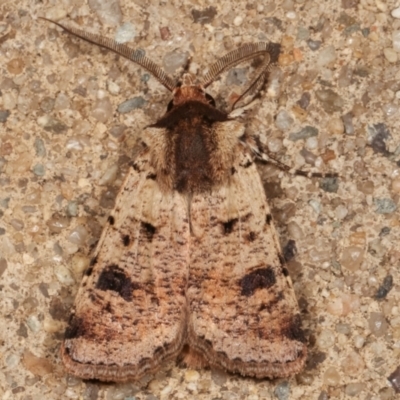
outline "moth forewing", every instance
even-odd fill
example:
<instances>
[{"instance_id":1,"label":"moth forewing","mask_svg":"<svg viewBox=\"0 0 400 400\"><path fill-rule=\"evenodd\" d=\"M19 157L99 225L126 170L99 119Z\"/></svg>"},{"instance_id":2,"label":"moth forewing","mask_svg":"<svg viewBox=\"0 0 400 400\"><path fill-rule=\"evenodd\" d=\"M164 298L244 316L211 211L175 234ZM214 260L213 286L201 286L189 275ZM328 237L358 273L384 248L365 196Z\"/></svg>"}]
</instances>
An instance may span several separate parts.
<instances>
[{"instance_id":1,"label":"moth forewing","mask_svg":"<svg viewBox=\"0 0 400 400\"><path fill-rule=\"evenodd\" d=\"M128 58L146 69L174 94L168 112L143 132L145 148L133 162L78 292L61 351L62 359L69 373L83 378L110 381L139 380L149 374L153 374L167 361L181 357L186 364L197 360L197 366L211 365L223 368L231 372L259 378L285 377L300 371L305 362L306 352L297 303L284 262L261 181L254 163L254 153L243 140L245 131L244 124L235 118L238 112L228 114L215 108L213 99L203 90L222 73L242 62L262 56L263 60L243 94L259 90L271 66L278 59L280 46L271 42L245 45L227 54L210 67L208 74L196 86L192 77L186 76L178 84L154 63L142 54L112 40L55 23L67 32Z\"/></svg>"}]
</instances>

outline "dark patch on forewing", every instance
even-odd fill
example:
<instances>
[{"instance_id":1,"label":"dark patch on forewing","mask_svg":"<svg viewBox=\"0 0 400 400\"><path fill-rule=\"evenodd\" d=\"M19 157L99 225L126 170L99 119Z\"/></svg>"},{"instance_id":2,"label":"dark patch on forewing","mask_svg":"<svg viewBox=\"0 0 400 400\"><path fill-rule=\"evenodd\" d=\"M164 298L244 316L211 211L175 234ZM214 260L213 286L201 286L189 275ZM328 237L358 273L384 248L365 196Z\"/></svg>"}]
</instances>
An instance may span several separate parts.
<instances>
[{"instance_id":1,"label":"dark patch on forewing","mask_svg":"<svg viewBox=\"0 0 400 400\"><path fill-rule=\"evenodd\" d=\"M115 223L115 218L111 215L110 215L107 220L110 225L114 225Z\"/></svg>"},{"instance_id":2,"label":"dark patch on forewing","mask_svg":"<svg viewBox=\"0 0 400 400\"><path fill-rule=\"evenodd\" d=\"M153 239L153 237L156 231L156 227L155 227L149 223L145 222L141 222L141 232L147 239L150 243Z\"/></svg>"},{"instance_id":3,"label":"dark patch on forewing","mask_svg":"<svg viewBox=\"0 0 400 400\"><path fill-rule=\"evenodd\" d=\"M126 275L124 271L115 264L111 264L102 271L96 284L96 289L105 291L110 290L117 292L124 300L128 302L132 301L133 291L139 289L140 285L131 281L130 277Z\"/></svg>"},{"instance_id":4,"label":"dark patch on forewing","mask_svg":"<svg viewBox=\"0 0 400 400\"><path fill-rule=\"evenodd\" d=\"M73 314L72 314L69 319L67 328L66 328L64 336L65 339L72 339L80 337L85 335L85 326L84 321L82 318L78 318Z\"/></svg>"},{"instance_id":5,"label":"dark patch on forewing","mask_svg":"<svg viewBox=\"0 0 400 400\"><path fill-rule=\"evenodd\" d=\"M285 277L289 276L289 272L285 265L282 265L281 268L282 272Z\"/></svg>"},{"instance_id":6,"label":"dark patch on forewing","mask_svg":"<svg viewBox=\"0 0 400 400\"><path fill-rule=\"evenodd\" d=\"M256 239L257 235L254 231L250 231L247 237L248 241L252 242Z\"/></svg>"},{"instance_id":7,"label":"dark patch on forewing","mask_svg":"<svg viewBox=\"0 0 400 400\"><path fill-rule=\"evenodd\" d=\"M84 275L89 276L91 275L93 271L93 267L91 266L90 266L85 270Z\"/></svg>"},{"instance_id":8,"label":"dark patch on forewing","mask_svg":"<svg viewBox=\"0 0 400 400\"><path fill-rule=\"evenodd\" d=\"M90 261L90 267L92 267L96 264L98 259L97 255L93 257L92 258Z\"/></svg>"},{"instance_id":9,"label":"dark patch on forewing","mask_svg":"<svg viewBox=\"0 0 400 400\"><path fill-rule=\"evenodd\" d=\"M223 230L224 234L228 234L232 233L233 230L238 221L238 218L235 218L223 223Z\"/></svg>"},{"instance_id":10,"label":"dark patch on forewing","mask_svg":"<svg viewBox=\"0 0 400 400\"><path fill-rule=\"evenodd\" d=\"M257 289L271 288L276 282L276 277L274 272L272 268L268 266L268 267L264 268L260 268L244 276L239 282L241 289L241 294L248 297L253 295Z\"/></svg>"},{"instance_id":11,"label":"dark patch on forewing","mask_svg":"<svg viewBox=\"0 0 400 400\"><path fill-rule=\"evenodd\" d=\"M295 314L292 318L286 325L282 330L282 334L286 337L291 340L295 340L303 343L306 341L303 330L302 331L301 324L301 319L300 314Z\"/></svg>"},{"instance_id":12,"label":"dark patch on forewing","mask_svg":"<svg viewBox=\"0 0 400 400\"><path fill-rule=\"evenodd\" d=\"M266 224L269 225L270 225L272 221L272 217L271 214L266 214Z\"/></svg>"},{"instance_id":13,"label":"dark patch on forewing","mask_svg":"<svg viewBox=\"0 0 400 400\"><path fill-rule=\"evenodd\" d=\"M122 238L123 245L126 247L129 246L130 242L130 236L128 235L123 235Z\"/></svg>"},{"instance_id":14,"label":"dark patch on forewing","mask_svg":"<svg viewBox=\"0 0 400 400\"><path fill-rule=\"evenodd\" d=\"M151 173L147 175L146 178L146 179L155 180L156 180L157 175L153 173Z\"/></svg>"}]
</instances>

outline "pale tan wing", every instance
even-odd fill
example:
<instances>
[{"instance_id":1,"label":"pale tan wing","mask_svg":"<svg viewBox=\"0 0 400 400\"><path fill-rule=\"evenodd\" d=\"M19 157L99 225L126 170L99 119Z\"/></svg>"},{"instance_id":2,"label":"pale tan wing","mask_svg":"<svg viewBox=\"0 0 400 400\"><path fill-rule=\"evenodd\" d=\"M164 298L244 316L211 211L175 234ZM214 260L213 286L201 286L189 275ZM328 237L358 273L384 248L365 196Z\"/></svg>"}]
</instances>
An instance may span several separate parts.
<instances>
[{"instance_id":1,"label":"pale tan wing","mask_svg":"<svg viewBox=\"0 0 400 400\"><path fill-rule=\"evenodd\" d=\"M297 301L281 254L280 247L260 178L250 156L238 147L229 183L206 194L196 195L192 198L190 215L192 234L188 289L187 291L190 313L188 331L189 346L206 358L210 364L244 375L262 378L284 377L299 371L305 363L306 351Z\"/></svg>"},{"instance_id":2,"label":"pale tan wing","mask_svg":"<svg viewBox=\"0 0 400 400\"><path fill-rule=\"evenodd\" d=\"M182 348L186 329L187 311L185 293L188 272L189 228L186 205L178 193L163 194L160 190L146 155L142 155L135 162L116 200L116 205L103 232L90 267L86 272L77 295L74 307L61 351L63 361L69 373L87 379L97 379L105 381L140 380L146 374L155 372L163 362L175 358Z\"/></svg>"}]
</instances>

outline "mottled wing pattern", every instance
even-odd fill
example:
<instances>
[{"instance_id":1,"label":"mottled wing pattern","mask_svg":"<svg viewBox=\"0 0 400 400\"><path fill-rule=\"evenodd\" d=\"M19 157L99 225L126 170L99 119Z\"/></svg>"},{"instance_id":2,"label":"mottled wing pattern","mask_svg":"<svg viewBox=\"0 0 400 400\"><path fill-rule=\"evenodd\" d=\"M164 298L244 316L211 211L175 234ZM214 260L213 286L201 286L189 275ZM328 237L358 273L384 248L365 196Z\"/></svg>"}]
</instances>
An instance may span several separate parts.
<instances>
[{"instance_id":1,"label":"mottled wing pattern","mask_svg":"<svg viewBox=\"0 0 400 400\"><path fill-rule=\"evenodd\" d=\"M165 361L176 358L183 345L186 329L187 312L185 290L187 285L189 244L189 226L185 201L178 192L161 193L146 153L137 158L118 196L116 205L104 230L90 266L86 272L76 298L74 307L61 351L63 360L68 370L75 375L87 379L97 379L107 381L123 381L131 379L139 379L148 373L152 373Z\"/></svg>"},{"instance_id":2,"label":"mottled wing pattern","mask_svg":"<svg viewBox=\"0 0 400 400\"><path fill-rule=\"evenodd\" d=\"M260 178L252 159L239 145L229 182L211 192L194 195L191 202L190 216L192 233L188 289L187 293L190 313L188 331L188 340L190 347L207 359L210 364L244 375L262 378L282 377L298 372L304 364L306 352L297 301L280 251L280 247Z\"/></svg>"}]
</instances>

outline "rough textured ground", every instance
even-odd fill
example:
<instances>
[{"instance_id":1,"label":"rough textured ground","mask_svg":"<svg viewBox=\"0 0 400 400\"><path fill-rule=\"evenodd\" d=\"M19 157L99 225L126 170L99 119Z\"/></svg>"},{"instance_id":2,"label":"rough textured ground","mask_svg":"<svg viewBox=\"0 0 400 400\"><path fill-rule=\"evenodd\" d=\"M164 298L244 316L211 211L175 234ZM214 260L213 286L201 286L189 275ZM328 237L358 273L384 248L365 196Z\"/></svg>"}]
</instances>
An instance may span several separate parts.
<instances>
[{"instance_id":1,"label":"rough textured ground","mask_svg":"<svg viewBox=\"0 0 400 400\"><path fill-rule=\"evenodd\" d=\"M362 0L247 2L176 0L169 3L151 0L109 1L107 11L100 0L29 1L0 0L0 355L0 399L224 399L351 399L385 400L397 397L388 377L399 388L400 342L399 274L400 254L399 199L400 191L400 108L400 3L392 1ZM306 370L289 380L257 381L228 375L221 371L192 371L169 366L151 380L144 390L134 385L107 385L85 382L65 375L58 353L68 313L93 245L98 239L143 128L164 112L170 94L144 71L125 60L69 37L36 17L40 15L73 23L104 36L128 36L130 45L144 49L148 55L171 72L192 56L191 71L200 71L219 56L243 43L270 40L283 43L280 65L283 77L278 99L265 95L248 122L248 129L259 134L276 158L291 166L307 170L340 172L340 180L298 178L269 167L260 167L289 265L302 312L310 351ZM221 105L227 105L248 71L240 67L209 89Z\"/></svg>"}]
</instances>

